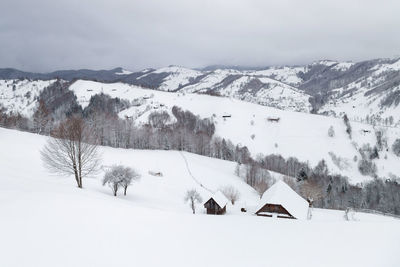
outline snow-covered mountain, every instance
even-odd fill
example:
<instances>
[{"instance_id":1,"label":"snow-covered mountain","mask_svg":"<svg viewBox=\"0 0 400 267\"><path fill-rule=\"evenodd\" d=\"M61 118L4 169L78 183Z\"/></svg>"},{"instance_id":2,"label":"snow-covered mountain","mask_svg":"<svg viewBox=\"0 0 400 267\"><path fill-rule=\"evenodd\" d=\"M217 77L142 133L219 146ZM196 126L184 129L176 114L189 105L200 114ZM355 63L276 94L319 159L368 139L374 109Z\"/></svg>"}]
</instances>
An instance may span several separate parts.
<instances>
[{"instance_id":1,"label":"snow-covered mountain","mask_svg":"<svg viewBox=\"0 0 400 267\"><path fill-rule=\"evenodd\" d=\"M121 68L96 71L91 70L63 71L41 74L24 72L13 69L0 69L0 79L7 80L21 78L27 78L31 80L49 80L60 78L69 81L80 79L101 81L106 83L115 82L120 82L163 91L189 93L209 94L223 96L260 104L285 110L319 113L332 116L341 116L345 113L353 120L366 121L382 125L395 125L400 123L400 58L370 60L356 63L327 60L318 61L302 66L275 66L254 69L238 68L225 68L221 66L197 70L177 66L173 66L157 69L146 69L138 72L134 72ZM3 81L0 89L4 88L4 84L9 82Z\"/></svg>"},{"instance_id":2,"label":"snow-covered mountain","mask_svg":"<svg viewBox=\"0 0 400 267\"><path fill-rule=\"evenodd\" d=\"M235 144L245 145L255 157L257 153L270 154L279 154L286 158L295 157L314 166L324 158L332 172L348 176L354 184L370 178L360 174L357 166L361 159L360 148L368 144L372 149L377 143L377 132L381 132L385 138L386 146L374 161L378 165L377 172L378 176L385 177L400 173L396 158L391 151L391 146L400 133L400 59L379 59L356 63L325 60L302 66L271 67L262 69L249 70L226 68L195 70L174 66L158 69L148 69L138 72L133 72L120 68L107 71L60 71L48 74L23 73L19 71L7 69L0 70L0 105L9 113L19 113L27 117L32 116L38 105L39 96L47 86L61 82L51 77L64 78L61 84L70 90L69 100L76 95L78 102L83 109L88 106L90 98L97 94L103 93L129 101L131 107L118 111L121 118L133 118L138 123L147 122L147 115L156 110L164 110L171 113L171 108L176 105L204 118L212 118L216 126L218 136L229 139ZM353 129L352 139L347 135L342 117L345 113L349 117ZM327 133L331 125L335 133L335 137L328 137ZM279 123L271 123L267 118L280 118ZM320 114L329 116L310 115L311 110ZM25 75L30 79L15 79ZM83 79L69 81L78 77ZM222 118L227 114L231 118ZM57 104L62 105L62 98ZM50 93L45 97L52 97Z\"/></svg>"}]
</instances>

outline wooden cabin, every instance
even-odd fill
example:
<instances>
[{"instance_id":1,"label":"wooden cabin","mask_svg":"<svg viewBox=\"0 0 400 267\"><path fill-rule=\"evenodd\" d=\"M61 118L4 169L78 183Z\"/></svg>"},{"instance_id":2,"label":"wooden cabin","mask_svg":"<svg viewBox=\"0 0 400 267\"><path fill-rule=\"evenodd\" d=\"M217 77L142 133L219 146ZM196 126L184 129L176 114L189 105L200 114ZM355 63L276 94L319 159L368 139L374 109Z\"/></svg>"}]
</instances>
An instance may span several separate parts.
<instances>
[{"instance_id":1,"label":"wooden cabin","mask_svg":"<svg viewBox=\"0 0 400 267\"><path fill-rule=\"evenodd\" d=\"M282 181L278 181L272 186L263 194L259 208L255 214L259 216L282 218L291 219L307 219L309 206L309 203L299 195L284 182Z\"/></svg>"},{"instance_id":2,"label":"wooden cabin","mask_svg":"<svg viewBox=\"0 0 400 267\"><path fill-rule=\"evenodd\" d=\"M256 213L258 216L273 217L273 216L275 213L277 218L282 218L295 219L295 217L286 210L282 205L278 204L265 204L262 208L257 211Z\"/></svg>"},{"instance_id":3,"label":"wooden cabin","mask_svg":"<svg viewBox=\"0 0 400 267\"><path fill-rule=\"evenodd\" d=\"M226 206L228 202L228 199L224 196L222 192L218 191L204 203L204 207L206 208L207 212L207 214L222 215L226 213Z\"/></svg>"}]
</instances>

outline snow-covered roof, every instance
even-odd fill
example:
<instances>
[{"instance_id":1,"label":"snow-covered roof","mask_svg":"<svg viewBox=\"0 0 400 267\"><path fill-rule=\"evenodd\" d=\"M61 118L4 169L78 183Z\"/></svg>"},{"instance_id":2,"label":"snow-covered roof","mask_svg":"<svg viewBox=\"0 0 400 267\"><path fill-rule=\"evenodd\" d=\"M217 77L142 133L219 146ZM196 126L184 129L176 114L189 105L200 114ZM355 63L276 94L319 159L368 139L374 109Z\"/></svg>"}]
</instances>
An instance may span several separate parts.
<instances>
[{"instance_id":1,"label":"snow-covered roof","mask_svg":"<svg viewBox=\"0 0 400 267\"><path fill-rule=\"evenodd\" d=\"M226 206L229 201L221 191L218 191L212 195L211 198L214 199L215 202L222 208Z\"/></svg>"},{"instance_id":2,"label":"snow-covered roof","mask_svg":"<svg viewBox=\"0 0 400 267\"><path fill-rule=\"evenodd\" d=\"M262 208L266 204L270 204L281 205L293 216L298 219L307 219L308 208L309 206L308 202L299 195L284 182L279 179L275 184L268 189L263 195L261 200L261 204L258 210Z\"/></svg>"}]
</instances>

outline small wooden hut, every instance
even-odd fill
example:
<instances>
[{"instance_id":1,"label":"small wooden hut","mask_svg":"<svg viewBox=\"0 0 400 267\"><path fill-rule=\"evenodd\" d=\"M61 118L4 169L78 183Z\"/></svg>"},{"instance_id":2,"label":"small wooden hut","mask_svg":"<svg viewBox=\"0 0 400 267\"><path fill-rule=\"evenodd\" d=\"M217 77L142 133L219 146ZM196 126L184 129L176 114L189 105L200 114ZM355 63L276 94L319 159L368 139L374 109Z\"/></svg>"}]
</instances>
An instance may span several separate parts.
<instances>
[{"instance_id":1,"label":"small wooden hut","mask_svg":"<svg viewBox=\"0 0 400 267\"><path fill-rule=\"evenodd\" d=\"M204 207L206 208L207 212L207 214L210 214L221 215L226 213L226 206L228 202L228 200L225 196L221 191L218 191L204 203Z\"/></svg>"},{"instance_id":2,"label":"small wooden hut","mask_svg":"<svg viewBox=\"0 0 400 267\"><path fill-rule=\"evenodd\" d=\"M292 219L307 219L309 203L299 195L284 182L282 181L277 181L274 185L265 192L261 200L261 204L256 214L259 216L272 217Z\"/></svg>"}]
</instances>

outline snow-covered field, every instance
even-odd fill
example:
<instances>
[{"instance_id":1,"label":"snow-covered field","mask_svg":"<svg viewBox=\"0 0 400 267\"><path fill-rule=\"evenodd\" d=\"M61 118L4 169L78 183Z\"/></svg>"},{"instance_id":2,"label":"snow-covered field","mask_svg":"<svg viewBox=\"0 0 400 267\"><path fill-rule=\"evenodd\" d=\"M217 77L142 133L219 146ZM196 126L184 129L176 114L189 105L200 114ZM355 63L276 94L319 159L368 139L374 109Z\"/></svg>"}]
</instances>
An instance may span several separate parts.
<instances>
[{"instance_id":1,"label":"snow-covered field","mask_svg":"<svg viewBox=\"0 0 400 267\"><path fill-rule=\"evenodd\" d=\"M328 117L297 112L286 111L250 103L230 98L216 97L205 95L173 93L142 89L136 86L132 86L121 83L107 84L89 81L78 80L70 87L78 97L78 101L83 107L87 106L92 95L103 92L111 96L131 100L140 99L144 102L140 107L135 106L121 112L120 117L130 116L138 122L147 122L147 117L152 111L163 110L170 112L174 105L190 111L205 118L213 118L216 125L216 135L229 139L235 144L246 145L255 157L258 153L267 154L280 154L286 158L293 156L304 162L308 161L313 167L324 158L332 172L341 174L349 177L351 182L356 183L371 179L371 177L361 175L354 158L362 159L357 149L367 143L372 147L376 145L376 139L372 125L351 122L353 129L352 139L349 139L342 119ZM385 176L400 173L400 168L397 157L390 151L381 152L380 159L375 160L378 167L378 176ZM400 128L386 128L389 148L400 135ZM328 136L328 130L332 125L336 134L333 138ZM332 155L340 157L340 164L334 163ZM270 122L267 118L280 118L279 122ZM222 115L232 115L225 120Z\"/></svg>"},{"instance_id":2,"label":"snow-covered field","mask_svg":"<svg viewBox=\"0 0 400 267\"><path fill-rule=\"evenodd\" d=\"M392 218L366 214L352 214L353 221L344 221L342 211L321 210L315 209L312 221L284 220L254 216L251 212L241 213L237 210L243 206L250 207L258 203L256 192L234 175L234 163L185 153L189 168L198 183L190 175L182 155L176 151L144 151L102 148L103 165L122 164L136 168L142 175L142 179L128 188L128 196L113 197L109 188L100 186L101 174L84 180L84 189L76 188L73 178L50 175L42 166L39 151L46 141L46 137L0 128L0 252L0 266L12 267L35 266L45 267L50 266L196 266L323 266L399 266L400 221ZM190 188L196 188L205 199L211 194L201 187L199 183L213 191L226 184L234 185L241 193L241 200L233 207L229 206L227 216L206 215L201 208L197 215L192 215L189 207L182 202L185 191ZM162 171L163 177L150 176L149 171Z\"/></svg>"}]
</instances>

